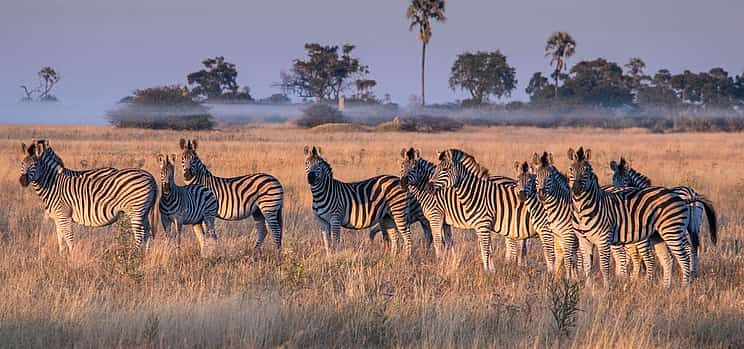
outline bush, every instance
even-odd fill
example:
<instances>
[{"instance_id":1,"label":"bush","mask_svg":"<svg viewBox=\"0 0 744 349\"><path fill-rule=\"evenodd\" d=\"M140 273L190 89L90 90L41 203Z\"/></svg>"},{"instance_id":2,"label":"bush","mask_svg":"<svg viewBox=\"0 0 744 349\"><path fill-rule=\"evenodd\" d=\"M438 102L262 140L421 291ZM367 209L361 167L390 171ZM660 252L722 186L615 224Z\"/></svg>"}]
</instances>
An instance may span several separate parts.
<instances>
[{"instance_id":1,"label":"bush","mask_svg":"<svg viewBox=\"0 0 744 349\"><path fill-rule=\"evenodd\" d=\"M309 128L324 124L335 123L347 123L348 121L336 107L327 104L317 103L318 104L313 104L303 109L303 116L298 119L296 123L299 127Z\"/></svg>"},{"instance_id":2,"label":"bush","mask_svg":"<svg viewBox=\"0 0 744 349\"><path fill-rule=\"evenodd\" d=\"M213 129L216 123L206 107L193 101L190 93L186 87L175 85L136 90L133 95L123 98L120 102L120 107L107 112L107 118L113 126L121 128L168 129L177 130L208 130Z\"/></svg>"},{"instance_id":3,"label":"bush","mask_svg":"<svg viewBox=\"0 0 744 349\"><path fill-rule=\"evenodd\" d=\"M464 126L463 122L444 116L436 116L418 115L416 116L408 116L398 117L393 120L392 124L398 126L399 131L414 132L425 132L429 133L436 132L450 132L460 130ZM385 126L389 128L391 126L387 125Z\"/></svg>"}]
</instances>

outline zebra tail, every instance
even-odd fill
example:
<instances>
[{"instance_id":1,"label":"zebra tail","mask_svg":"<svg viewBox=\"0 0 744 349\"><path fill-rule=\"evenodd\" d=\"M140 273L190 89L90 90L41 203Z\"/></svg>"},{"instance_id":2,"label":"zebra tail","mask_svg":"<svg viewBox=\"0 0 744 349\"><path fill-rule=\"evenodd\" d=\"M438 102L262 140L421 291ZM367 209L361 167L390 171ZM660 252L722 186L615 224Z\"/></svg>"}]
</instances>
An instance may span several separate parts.
<instances>
[{"instance_id":1,"label":"zebra tail","mask_svg":"<svg viewBox=\"0 0 744 349\"><path fill-rule=\"evenodd\" d=\"M710 234L711 242L715 245L717 242L717 218L715 210L711 201L701 195L698 195L691 201L696 202L700 202L704 207L709 225Z\"/></svg>"}]
</instances>

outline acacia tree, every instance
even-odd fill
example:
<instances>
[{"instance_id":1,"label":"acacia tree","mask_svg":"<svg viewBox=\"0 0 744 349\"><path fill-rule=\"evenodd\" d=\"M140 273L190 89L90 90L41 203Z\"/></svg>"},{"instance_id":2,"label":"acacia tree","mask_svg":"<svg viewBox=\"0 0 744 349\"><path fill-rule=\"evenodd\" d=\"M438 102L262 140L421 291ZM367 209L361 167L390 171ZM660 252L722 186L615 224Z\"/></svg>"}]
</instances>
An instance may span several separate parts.
<instances>
[{"instance_id":1,"label":"acacia tree","mask_svg":"<svg viewBox=\"0 0 744 349\"><path fill-rule=\"evenodd\" d=\"M426 48L432 35L431 24L432 19L439 22L443 22L446 20L445 13L445 0L411 0L406 12L406 17L410 20L409 31L411 31L418 26L419 38L422 44L421 67L421 104L425 106L425 66Z\"/></svg>"},{"instance_id":2,"label":"acacia tree","mask_svg":"<svg viewBox=\"0 0 744 349\"><path fill-rule=\"evenodd\" d=\"M515 68L509 65L505 56L498 50L491 52L486 52L480 51L473 53L468 52L458 55L456 60L451 69L451 76L449 80L449 84L452 89L460 88L469 92L471 96L470 103L477 105L487 101L491 95L500 98L504 96L510 96L512 91L516 88L517 81Z\"/></svg>"},{"instance_id":3,"label":"acacia tree","mask_svg":"<svg viewBox=\"0 0 744 349\"><path fill-rule=\"evenodd\" d=\"M238 73L235 64L225 61L224 56L219 56L212 58L208 58L202 61L202 65L206 68L192 73L187 76L188 85L198 85L192 89L192 95L198 97L205 98L210 101L229 100L243 99L244 100L252 100L249 89L246 85L239 93L239 87L236 80Z\"/></svg>"},{"instance_id":4,"label":"acacia tree","mask_svg":"<svg viewBox=\"0 0 744 349\"><path fill-rule=\"evenodd\" d=\"M360 59L350 56L356 46L348 44L343 45L339 56L339 46L326 46L315 43L308 43L304 45L307 52L307 60L295 59L290 71L281 73L281 81L275 85L279 87L287 94L292 94L305 98L315 98L319 100L337 100L341 93L347 89L350 81L353 77L360 77L369 73L368 67L360 63Z\"/></svg>"},{"instance_id":5,"label":"acacia tree","mask_svg":"<svg viewBox=\"0 0 744 349\"><path fill-rule=\"evenodd\" d=\"M555 82L555 96L558 97L558 81L561 76L561 72L566 69L566 59L573 55L575 53L576 43L574 39L566 32L554 32L549 37L546 43L545 52L545 56L550 58L550 64L551 66L555 65L555 69L551 76L552 76Z\"/></svg>"},{"instance_id":6,"label":"acacia tree","mask_svg":"<svg viewBox=\"0 0 744 349\"><path fill-rule=\"evenodd\" d=\"M530 97L530 101L534 103L542 101L549 98L554 95L548 94L549 86L548 78L544 77L541 72L535 72L531 78L525 91Z\"/></svg>"},{"instance_id":7,"label":"acacia tree","mask_svg":"<svg viewBox=\"0 0 744 349\"><path fill-rule=\"evenodd\" d=\"M649 76L645 75L644 70L646 66L645 62L641 58L635 57L629 58L629 62L624 65L626 72L628 86L631 90L634 96L637 97L640 90L643 86L644 82L651 80Z\"/></svg>"}]
</instances>

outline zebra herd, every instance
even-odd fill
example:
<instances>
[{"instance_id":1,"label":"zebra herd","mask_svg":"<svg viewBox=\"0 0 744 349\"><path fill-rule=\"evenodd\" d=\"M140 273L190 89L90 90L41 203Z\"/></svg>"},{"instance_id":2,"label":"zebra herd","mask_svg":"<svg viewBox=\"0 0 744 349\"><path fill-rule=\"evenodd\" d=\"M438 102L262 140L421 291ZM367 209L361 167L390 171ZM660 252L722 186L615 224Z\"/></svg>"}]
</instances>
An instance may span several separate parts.
<instances>
[{"instance_id":1,"label":"zebra herd","mask_svg":"<svg viewBox=\"0 0 744 349\"><path fill-rule=\"evenodd\" d=\"M557 170L551 153L534 154L530 162L515 162L515 178L492 175L469 154L455 148L439 152L436 164L422 158L415 148L402 149L400 177L385 174L350 184L334 178L331 165L322 157L320 148L305 146L305 176L312 194L312 210L322 232L323 243L329 253L339 248L341 228L352 229L372 228L371 238L378 230L390 243L392 253L411 254L412 240L409 225L420 221L427 245L432 245L436 257L453 252L452 227L476 230L484 270L493 272L492 239L495 234L505 236L507 259L519 258L519 249L528 238L539 237L548 272L577 278L581 267L588 282L591 278L594 247L598 250L600 268L605 287L610 284L610 257L615 260L616 275L625 276L632 260L634 278L645 268L647 278L652 279L658 257L662 268L664 287L670 287L673 259L677 260L685 287L698 272L698 252L703 213L707 215L711 241L715 244L717 237L716 214L710 201L689 187L654 187L648 178L631 168L624 158L609 164L614 173L612 186L600 186L591 163L591 150L582 148L568 151L569 166L567 175ZM214 176L197 154L198 141L180 139L181 167L185 185L179 187L174 180L176 156L158 155L160 192L154 177L145 170L104 168L81 171L68 169L46 140L34 141L29 147L22 143L21 183L24 187L31 184L55 222L60 253L73 251L74 238L70 223L97 227L111 224L122 215L129 217L136 247L146 246L151 236L151 223L157 211L167 234L175 223L179 246L182 225L192 225L203 255L218 240L214 219L239 220L251 217L255 220L257 233L256 248L260 248L270 230L275 248L279 250L282 244L284 189L276 177L261 173L229 178Z\"/></svg>"}]
</instances>

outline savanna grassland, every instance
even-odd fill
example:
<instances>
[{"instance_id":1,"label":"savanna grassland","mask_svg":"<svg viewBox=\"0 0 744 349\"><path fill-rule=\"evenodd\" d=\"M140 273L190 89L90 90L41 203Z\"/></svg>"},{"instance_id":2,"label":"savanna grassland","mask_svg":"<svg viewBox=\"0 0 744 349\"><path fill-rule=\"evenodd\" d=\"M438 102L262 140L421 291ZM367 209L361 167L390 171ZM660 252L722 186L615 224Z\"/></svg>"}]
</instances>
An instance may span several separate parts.
<instances>
[{"instance_id":1,"label":"savanna grassland","mask_svg":"<svg viewBox=\"0 0 744 349\"><path fill-rule=\"evenodd\" d=\"M282 126L232 129L206 133L126 130L98 127L2 126L0 134L0 347L428 347L731 348L744 347L744 255L735 241L744 241L744 136L719 133L652 134L637 130L497 128L469 128L457 133L427 134L358 132L352 133L317 133ZM559 289L551 289L537 240L529 243L528 266L509 265L503 258L503 243L495 242L497 270L493 275L482 272L473 232L455 230L456 256L440 263L424 250L419 226L414 226L414 256L409 260L388 255L381 241L369 242L366 231L343 231L340 252L328 256L322 248L321 237L310 209L310 191L305 179L303 145L320 145L337 178L352 181L380 174L399 174L401 147L416 146L426 158L433 159L435 150L456 147L472 154L494 174L512 175L514 160L527 160L534 151L552 150L560 168L567 168L566 149L580 145L592 147L594 164L603 185L610 180L608 161L623 155L659 185L690 185L714 201L720 221L719 244L711 245L705 228L700 276L689 289L681 289L678 272L670 291L643 281L614 281L613 288L606 292L597 278L594 287L580 288L575 320L558 327L550 310L564 310ZM74 226L78 238L76 255L59 257L53 223L46 219L42 204L30 188L22 188L18 182L22 141L45 137L69 167L142 167L155 173L157 152L177 153L179 137L198 138L200 158L218 175L230 176L260 171L276 175L286 188L284 249L278 257L267 243L263 252L254 251L255 233L252 220L217 223L221 241L221 259L203 260L189 228L179 252L163 238L162 227L144 258L129 255L130 234L117 225L97 230Z\"/></svg>"}]
</instances>

